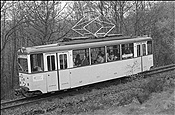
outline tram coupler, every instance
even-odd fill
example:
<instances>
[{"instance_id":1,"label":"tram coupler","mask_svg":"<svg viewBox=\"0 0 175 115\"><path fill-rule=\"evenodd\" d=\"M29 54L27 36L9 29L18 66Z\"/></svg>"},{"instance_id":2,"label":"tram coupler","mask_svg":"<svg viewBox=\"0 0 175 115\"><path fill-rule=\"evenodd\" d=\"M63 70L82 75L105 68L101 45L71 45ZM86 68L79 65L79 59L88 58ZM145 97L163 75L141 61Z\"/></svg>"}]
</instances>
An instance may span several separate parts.
<instances>
[{"instance_id":1,"label":"tram coupler","mask_svg":"<svg viewBox=\"0 0 175 115\"><path fill-rule=\"evenodd\" d=\"M30 90L28 89L30 88L22 86L18 89L15 89L15 95L18 96L22 95L26 92Z\"/></svg>"}]
</instances>

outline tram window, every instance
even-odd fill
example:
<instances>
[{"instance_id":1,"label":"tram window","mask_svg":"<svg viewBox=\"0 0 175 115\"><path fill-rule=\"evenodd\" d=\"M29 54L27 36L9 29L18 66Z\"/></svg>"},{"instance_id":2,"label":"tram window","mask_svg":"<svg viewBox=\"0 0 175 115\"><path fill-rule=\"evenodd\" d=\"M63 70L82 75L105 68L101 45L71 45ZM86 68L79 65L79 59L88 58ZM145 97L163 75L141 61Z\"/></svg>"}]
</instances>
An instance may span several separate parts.
<instances>
[{"instance_id":1,"label":"tram window","mask_svg":"<svg viewBox=\"0 0 175 115\"><path fill-rule=\"evenodd\" d=\"M152 41L148 41L147 44L148 55L152 54Z\"/></svg>"},{"instance_id":2,"label":"tram window","mask_svg":"<svg viewBox=\"0 0 175 115\"><path fill-rule=\"evenodd\" d=\"M56 70L55 65L55 56L53 55L49 55L51 56L47 56L47 61L48 71L51 71Z\"/></svg>"},{"instance_id":3,"label":"tram window","mask_svg":"<svg viewBox=\"0 0 175 115\"><path fill-rule=\"evenodd\" d=\"M146 54L146 44L142 44L143 54L144 57Z\"/></svg>"},{"instance_id":4,"label":"tram window","mask_svg":"<svg viewBox=\"0 0 175 115\"><path fill-rule=\"evenodd\" d=\"M74 67L83 66L90 65L89 58L89 49L88 48L86 49L74 50L73 53L73 57Z\"/></svg>"},{"instance_id":5,"label":"tram window","mask_svg":"<svg viewBox=\"0 0 175 115\"><path fill-rule=\"evenodd\" d=\"M31 72L43 71L44 70L43 59L43 54L32 54L30 55L31 65Z\"/></svg>"},{"instance_id":6,"label":"tram window","mask_svg":"<svg viewBox=\"0 0 175 115\"><path fill-rule=\"evenodd\" d=\"M122 44L122 59L134 58L133 57L133 50L134 52L133 47L133 43L129 43L131 44Z\"/></svg>"},{"instance_id":7,"label":"tram window","mask_svg":"<svg viewBox=\"0 0 175 115\"><path fill-rule=\"evenodd\" d=\"M91 48L91 64L104 63L106 59L105 56L105 47L98 47L96 48Z\"/></svg>"},{"instance_id":8,"label":"tram window","mask_svg":"<svg viewBox=\"0 0 175 115\"><path fill-rule=\"evenodd\" d=\"M59 55L60 65L60 69L67 69L67 55L65 54L61 54Z\"/></svg>"},{"instance_id":9,"label":"tram window","mask_svg":"<svg viewBox=\"0 0 175 115\"><path fill-rule=\"evenodd\" d=\"M107 62L113 61L120 60L120 45L115 45L113 46L107 46L107 55L106 53L107 57Z\"/></svg>"},{"instance_id":10,"label":"tram window","mask_svg":"<svg viewBox=\"0 0 175 115\"><path fill-rule=\"evenodd\" d=\"M141 55L140 50L141 52L140 48L140 45L137 45L137 57L140 57Z\"/></svg>"},{"instance_id":11,"label":"tram window","mask_svg":"<svg viewBox=\"0 0 175 115\"><path fill-rule=\"evenodd\" d=\"M19 71L20 72L28 72L28 67L27 58L18 58L18 62L19 68L18 67Z\"/></svg>"}]
</instances>

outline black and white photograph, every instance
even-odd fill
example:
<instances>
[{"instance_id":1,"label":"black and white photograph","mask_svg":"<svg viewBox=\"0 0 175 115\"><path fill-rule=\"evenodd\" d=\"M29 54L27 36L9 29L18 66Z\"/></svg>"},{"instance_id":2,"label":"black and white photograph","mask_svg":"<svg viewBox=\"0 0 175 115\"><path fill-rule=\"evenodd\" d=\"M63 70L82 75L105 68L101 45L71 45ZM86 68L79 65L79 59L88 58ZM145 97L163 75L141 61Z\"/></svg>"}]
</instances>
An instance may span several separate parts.
<instances>
[{"instance_id":1,"label":"black and white photograph","mask_svg":"<svg viewBox=\"0 0 175 115\"><path fill-rule=\"evenodd\" d=\"M80 1L9 1L1 0L1 94L1 115L175 115L175 1Z\"/></svg>"}]
</instances>

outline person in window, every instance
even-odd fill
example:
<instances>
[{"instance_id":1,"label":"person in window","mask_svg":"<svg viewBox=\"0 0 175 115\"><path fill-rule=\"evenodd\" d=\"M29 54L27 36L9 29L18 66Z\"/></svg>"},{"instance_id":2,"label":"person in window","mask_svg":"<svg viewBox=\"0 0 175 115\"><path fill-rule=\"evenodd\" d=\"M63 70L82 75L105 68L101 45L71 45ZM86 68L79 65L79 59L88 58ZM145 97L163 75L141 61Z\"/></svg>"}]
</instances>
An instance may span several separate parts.
<instances>
[{"instance_id":1,"label":"person in window","mask_svg":"<svg viewBox=\"0 0 175 115\"><path fill-rule=\"evenodd\" d=\"M130 49L129 48L128 46L126 49L125 47L125 54L131 54L132 53Z\"/></svg>"},{"instance_id":2,"label":"person in window","mask_svg":"<svg viewBox=\"0 0 175 115\"><path fill-rule=\"evenodd\" d=\"M79 54L77 54L75 60L75 62L74 62L76 66L80 66L81 64L81 59Z\"/></svg>"},{"instance_id":3,"label":"person in window","mask_svg":"<svg viewBox=\"0 0 175 115\"><path fill-rule=\"evenodd\" d=\"M97 59L96 58L97 63L103 63L104 61L104 57L103 59L102 55L98 54Z\"/></svg>"},{"instance_id":4,"label":"person in window","mask_svg":"<svg viewBox=\"0 0 175 115\"><path fill-rule=\"evenodd\" d=\"M38 71L36 72L41 71L42 71L41 67L37 66L36 65L33 69L34 72Z\"/></svg>"},{"instance_id":5,"label":"person in window","mask_svg":"<svg viewBox=\"0 0 175 115\"><path fill-rule=\"evenodd\" d=\"M107 57L107 61L110 61L110 49L107 49L107 54L106 52Z\"/></svg>"},{"instance_id":6,"label":"person in window","mask_svg":"<svg viewBox=\"0 0 175 115\"><path fill-rule=\"evenodd\" d=\"M112 52L110 52L107 58L108 61L114 61L114 53Z\"/></svg>"},{"instance_id":7,"label":"person in window","mask_svg":"<svg viewBox=\"0 0 175 115\"><path fill-rule=\"evenodd\" d=\"M133 57L133 53L131 51L129 47L128 47L124 49L126 50L125 51L123 55L122 56L123 59L132 58Z\"/></svg>"},{"instance_id":8,"label":"person in window","mask_svg":"<svg viewBox=\"0 0 175 115\"><path fill-rule=\"evenodd\" d=\"M89 64L89 63L87 58L84 54L83 59L81 63L81 66L84 66Z\"/></svg>"}]
</instances>

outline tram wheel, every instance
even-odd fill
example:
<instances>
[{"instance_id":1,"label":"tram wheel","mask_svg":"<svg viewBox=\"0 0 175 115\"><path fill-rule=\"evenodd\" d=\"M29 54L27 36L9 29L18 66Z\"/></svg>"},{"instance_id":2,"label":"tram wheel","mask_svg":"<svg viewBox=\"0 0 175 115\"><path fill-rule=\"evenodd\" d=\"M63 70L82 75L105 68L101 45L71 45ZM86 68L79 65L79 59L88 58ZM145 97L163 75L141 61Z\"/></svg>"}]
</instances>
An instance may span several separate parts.
<instances>
[{"instance_id":1,"label":"tram wheel","mask_svg":"<svg viewBox=\"0 0 175 115\"><path fill-rule=\"evenodd\" d=\"M154 66L152 66L151 65L150 70L154 69Z\"/></svg>"},{"instance_id":2,"label":"tram wheel","mask_svg":"<svg viewBox=\"0 0 175 115\"><path fill-rule=\"evenodd\" d=\"M34 96L34 92L24 92L21 94L25 97L33 97Z\"/></svg>"}]
</instances>

